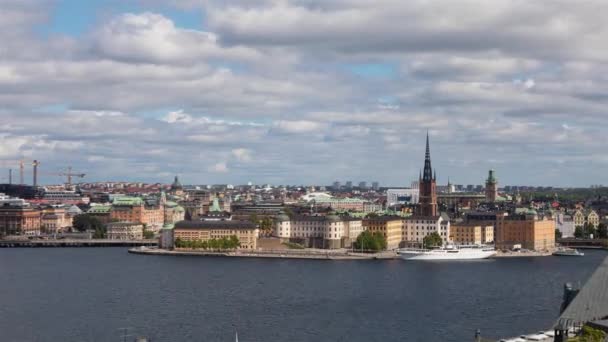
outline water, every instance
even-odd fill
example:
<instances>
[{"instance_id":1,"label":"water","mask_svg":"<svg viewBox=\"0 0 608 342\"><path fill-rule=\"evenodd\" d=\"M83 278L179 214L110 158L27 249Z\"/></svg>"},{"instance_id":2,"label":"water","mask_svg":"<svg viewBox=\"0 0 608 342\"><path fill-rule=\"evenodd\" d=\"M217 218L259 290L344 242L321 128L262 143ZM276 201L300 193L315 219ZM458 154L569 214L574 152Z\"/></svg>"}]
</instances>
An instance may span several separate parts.
<instances>
[{"instance_id":1,"label":"water","mask_svg":"<svg viewBox=\"0 0 608 342\"><path fill-rule=\"evenodd\" d=\"M0 341L123 341L120 328L129 328L129 342L137 335L144 335L155 341L234 341L234 332L238 329L239 341L472 341L475 329L480 328L484 337L508 337L550 328L558 313L564 281L584 282L608 253L601 251L587 251L584 258L553 257L505 259L470 262L447 262L425 263L400 261L319 261L178 257L131 255L121 248L51 248L47 249L0 249Z\"/></svg>"}]
</instances>

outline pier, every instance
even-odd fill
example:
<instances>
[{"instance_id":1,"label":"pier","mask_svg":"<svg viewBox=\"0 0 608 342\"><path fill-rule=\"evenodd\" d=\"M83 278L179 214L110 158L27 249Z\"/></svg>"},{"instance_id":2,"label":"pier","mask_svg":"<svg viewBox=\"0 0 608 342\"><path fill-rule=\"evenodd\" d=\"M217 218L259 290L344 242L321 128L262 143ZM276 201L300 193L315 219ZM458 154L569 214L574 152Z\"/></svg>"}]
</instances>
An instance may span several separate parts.
<instances>
[{"instance_id":1,"label":"pier","mask_svg":"<svg viewBox=\"0 0 608 342\"><path fill-rule=\"evenodd\" d=\"M0 248L40 248L63 247L131 247L146 246L150 247L157 246L157 240L119 240L97 239L50 239L48 240L0 240Z\"/></svg>"}]
</instances>

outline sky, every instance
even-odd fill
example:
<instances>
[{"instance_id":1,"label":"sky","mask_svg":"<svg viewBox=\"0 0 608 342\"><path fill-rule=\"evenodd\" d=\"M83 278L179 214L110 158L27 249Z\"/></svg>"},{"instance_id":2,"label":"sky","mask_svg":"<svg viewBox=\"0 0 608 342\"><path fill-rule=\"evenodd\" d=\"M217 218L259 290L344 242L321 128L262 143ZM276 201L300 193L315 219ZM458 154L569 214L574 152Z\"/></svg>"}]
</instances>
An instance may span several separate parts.
<instances>
[{"instance_id":1,"label":"sky","mask_svg":"<svg viewBox=\"0 0 608 342\"><path fill-rule=\"evenodd\" d=\"M432 159L440 184L483 184L489 169L495 169L500 185L583 186L606 183L606 130L608 126L608 23L602 15L608 11L607 1L525 0L372 0L0 0L0 182L7 182L8 169L17 167L16 159L39 160L41 183L58 183L63 179L56 175L69 167L87 174L85 181L136 181L170 183L177 174L184 184L248 183L265 184L330 184L334 181L378 181L382 185L405 186L417 178L424 161L425 135L430 134ZM29 165L26 180L32 179Z\"/></svg>"}]
</instances>

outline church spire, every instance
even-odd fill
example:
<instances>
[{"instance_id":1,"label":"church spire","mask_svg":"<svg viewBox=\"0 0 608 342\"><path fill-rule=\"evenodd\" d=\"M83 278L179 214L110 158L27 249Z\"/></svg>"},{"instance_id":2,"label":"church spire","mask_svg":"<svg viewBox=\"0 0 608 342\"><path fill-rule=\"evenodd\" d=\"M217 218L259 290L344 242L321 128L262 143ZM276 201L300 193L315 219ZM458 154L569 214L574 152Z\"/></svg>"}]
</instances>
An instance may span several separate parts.
<instances>
[{"instance_id":1,"label":"church spire","mask_svg":"<svg viewBox=\"0 0 608 342\"><path fill-rule=\"evenodd\" d=\"M430 152L429 134L427 130L426 144L425 161L423 176L423 180L425 181L429 181L433 180L433 175L431 163Z\"/></svg>"}]
</instances>

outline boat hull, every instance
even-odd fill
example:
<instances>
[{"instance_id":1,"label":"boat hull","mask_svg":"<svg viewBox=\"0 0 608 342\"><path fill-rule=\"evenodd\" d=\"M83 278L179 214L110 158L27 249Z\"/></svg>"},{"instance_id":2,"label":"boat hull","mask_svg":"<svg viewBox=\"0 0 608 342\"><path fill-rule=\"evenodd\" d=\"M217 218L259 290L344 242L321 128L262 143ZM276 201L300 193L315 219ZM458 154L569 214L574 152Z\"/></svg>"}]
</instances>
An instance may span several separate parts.
<instances>
[{"instance_id":1,"label":"boat hull","mask_svg":"<svg viewBox=\"0 0 608 342\"><path fill-rule=\"evenodd\" d=\"M485 249L483 250L442 250L420 251L400 251L399 254L402 259L407 260L418 260L422 261L443 260L476 260L489 258L495 255L496 251L492 249Z\"/></svg>"}]
</instances>

